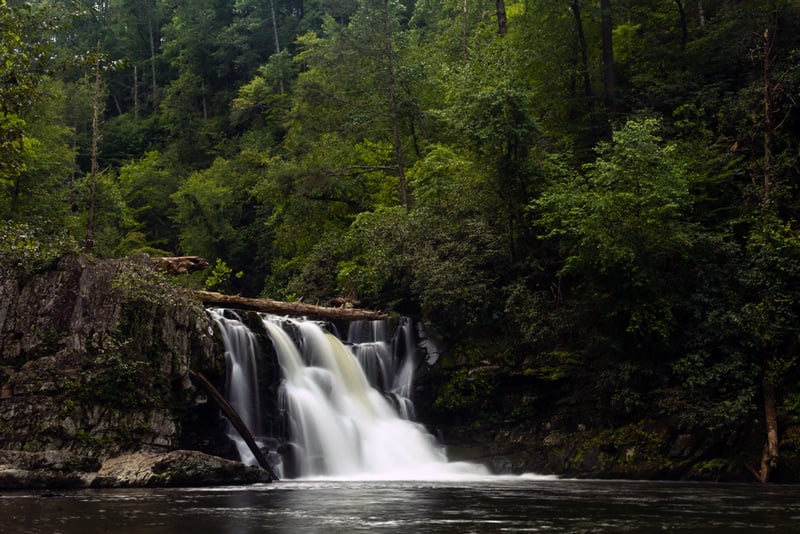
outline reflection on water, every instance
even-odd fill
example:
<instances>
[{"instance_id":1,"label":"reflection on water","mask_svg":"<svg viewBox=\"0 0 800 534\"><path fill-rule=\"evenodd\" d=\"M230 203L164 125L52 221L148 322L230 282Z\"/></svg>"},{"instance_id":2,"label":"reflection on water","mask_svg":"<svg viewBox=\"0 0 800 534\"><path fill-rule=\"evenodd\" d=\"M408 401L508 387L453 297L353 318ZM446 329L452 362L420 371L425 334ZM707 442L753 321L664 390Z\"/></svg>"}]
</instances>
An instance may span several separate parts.
<instances>
[{"instance_id":1,"label":"reflection on water","mask_svg":"<svg viewBox=\"0 0 800 534\"><path fill-rule=\"evenodd\" d=\"M193 534L214 533L301 532L340 533L360 532L469 533L519 532L578 533L601 532L654 532L659 531L695 533L749 532L794 533L800 528L800 487L785 486L728 485L645 482L556 480L537 477L489 477L475 480L424 482L332 481L300 481L232 488L76 491L59 494L29 493L0 493L0 533L133 533L176 532Z\"/></svg>"}]
</instances>

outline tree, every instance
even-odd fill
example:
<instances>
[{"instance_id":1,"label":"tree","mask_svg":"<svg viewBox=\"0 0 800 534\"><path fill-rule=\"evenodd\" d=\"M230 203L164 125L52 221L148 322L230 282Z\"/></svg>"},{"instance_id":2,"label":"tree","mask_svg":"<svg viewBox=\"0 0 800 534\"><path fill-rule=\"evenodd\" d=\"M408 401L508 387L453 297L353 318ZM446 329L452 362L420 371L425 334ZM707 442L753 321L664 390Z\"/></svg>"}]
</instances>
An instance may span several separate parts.
<instances>
[{"instance_id":1,"label":"tree","mask_svg":"<svg viewBox=\"0 0 800 534\"><path fill-rule=\"evenodd\" d=\"M218 158L211 167L191 174L170 197L175 206L174 220L179 230L179 242L181 250L185 254L201 256L211 261L221 259L235 272L244 272L243 276L231 281L237 290L253 294L257 293L263 283L271 250L272 235L268 230L261 208L252 196L252 190L258 179L258 172L261 162L245 155L231 160Z\"/></svg>"},{"instance_id":2,"label":"tree","mask_svg":"<svg viewBox=\"0 0 800 534\"><path fill-rule=\"evenodd\" d=\"M20 167L8 178L8 187L0 187L0 219L13 219L17 221L48 220L57 225L63 225L71 214L69 200L70 184L67 178L73 170L75 154L71 145L72 131L64 125L64 85L51 79L42 81L41 92L43 98L37 99L21 117L25 125L25 136L22 141L23 149L19 159Z\"/></svg>"},{"instance_id":3,"label":"tree","mask_svg":"<svg viewBox=\"0 0 800 534\"><path fill-rule=\"evenodd\" d=\"M190 170L202 169L212 164L217 154L218 146L224 142L228 134L228 105L235 92L237 77L234 55L222 36L227 25L233 21L232 1L203 0L198 2L178 3L169 22L163 29L164 36L163 55L174 71L173 79L164 90L160 106L160 123L168 134L172 152L178 165Z\"/></svg>"},{"instance_id":4,"label":"tree","mask_svg":"<svg viewBox=\"0 0 800 534\"><path fill-rule=\"evenodd\" d=\"M784 2L766 2L764 14L754 20L763 22L765 28L759 36L761 41L754 49L753 60L760 68L760 76L752 84L761 106L759 119L750 129L751 140L760 139L760 150L754 146L752 152L753 198L760 200L747 219L750 230L747 241L746 256L749 265L743 274L744 288L750 293L744 308L743 326L752 336L755 354L761 355L763 409L766 437L758 477L761 482L768 482L779 465L779 439L778 406L782 382L797 368L798 355L796 323L797 313L792 287L799 273L797 260L800 249L792 219L795 199L785 183L797 181L797 171L790 162L795 159L794 152L781 136L780 130L787 121L798 119L798 107L794 99L786 96L786 85L797 87L800 82L792 73L796 67L781 60L778 44L783 44L783 54L794 55L800 48L797 42L776 42L777 29L788 29L790 17L800 14ZM783 117L777 115L779 108Z\"/></svg>"},{"instance_id":5,"label":"tree","mask_svg":"<svg viewBox=\"0 0 800 534\"><path fill-rule=\"evenodd\" d=\"M118 74L125 74L124 78L117 78L111 84L111 90L120 103L119 113L130 110L135 124L147 109L152 114L158 114L160 99L160 85L163 74L160 57L162 37L161 26L165 8L158 0L115 0L111 6L111 21L109 31L113 34L114 38L107 48L109 53L114 55L115 59L125 57L129 62L126 69Z\"/></svg>"},{"instance_id":6,"label":"tree","mask_svg":"<svg viewBox=\"0 0 800 534\"><path fill-rule=\"evenodd\" d=\"M795 229L788 223L782 222L769 211L765 211L760 220L756 220L747 243L747 263L742 271L741 278L745 300L741 315L741 328L749 341L748 346L761 375L761 396L766 436L760 466L755 474L761 482L769 482L779 465L779 440L778 408L781 395L781 388L787 379L796 375L800 362L800 349L798 323L800 319L800 298L795 289L800 278L800 240Z\"/></svg>"},{"instance_id":7,"label":"tree","mask_svg":"<svg viewBox=\"0 0 800 534\"><path fill-rule=\"evenodd\" d=\"M89 176L90 185L89 190L88 220L85 238L85 251L91 252L94 245L95 221L98 209L96 189L99 170L98 163L98 150L101 133L101 117L103 110L101 101L103 88L101 80L101 57L97 49L93 69L93 80L91 98L92 109L91 128L91 166Z\"/></svg>"},{"instance_id":8,"label":"tree","mask_svg":"<svg viewBox=\"0 0 800 534\"><path fill-rule=\"evenodd\" d=\"M340 138L354 145L391 146L391 152L376 151L369 161L352 161L351 155L334 153L329 156L332 178L347 173L354 175L384 173L387 181L396 183L396 197L402 205L408 206L409 200L406 173L409 162L407 143L409 122L415 120L407 115L414 110L414 95L409 92L410 85L403 77L407 69L401 62L398 41L404 38L400 28L402 5L386 0L371 0L360 5L347 26L341 26L331 19L326 20L323 40L308 33L299 40L301 48L296 60L305 67L298 79L295 95L292 128L287 139L288 148L303 155L312 151L319 154L313 147L318 139ZM337 160L353 162L342 167Z\"/></svg>"},{"instance_id":9,"label":"tree","mask_svg":"<svg viewBox=\"0 0 800 534\"><path fill-rule=\"evenodd\" d=\"M51 35L60 23L60 17L54 17L52 22L47 11L25 3L9 3L5 0L0 0L0 92L0 185L5 195L10 196L12 206L20 194L19 174L25 170L27 160L30 156L31 145L27 137L25 116L37 102L40 97L45 76L50 66Z\"/></svg>"},{"instance_id":10,"label":"tree","mask_svg":"<svg viewBox=\"0 0 800 534\"><path fill-rule=\"evenodd\" d=\"M178 189L180 184L180 177L166 169L157 150L146 153L140 160L131 162L120 168L119 180L121 192L124 197L133 217L138 224L136 231L142 233L144 238L142 246L153 247L168 251L177 250L177 240L178 230L175 223L176 206L171 197Z\"/></svg>"},{"instance_id":11,"label":"tree","mask_svg":"<svg viewBox=\"0 0 800 534\"><path fill-rule=\"evenodd\" d=\"M557 349L582 352L581 343L590 343L592 360L588 367L603 361L596 373L614 373L613 366L619 366L618 376L607 378L612 391L605 391L629 410L641 404L642 373L648 374L658 355L667 351L676 327L676 321L682 301L680 280L685 280L686 255L692 244L692 229L686 217L691 204L686 171L673 145L664 143L658 134L660 123L654 119L631 120L614 132L612 142L598 144L598 158L580 174L575 174L553 183L533 205L539 214L538 224L544 228L546 237L557 241L563 260L557 275L558 299L573 315L566 323L578 324L594 333L584 333L576 348L570 334Z\"/></svg>"},{"instance_id":12,"label":"tree","mask_svg":"<svg viewBox=\"0 0 800 534\"><path fill-rule=\"evenodd\" d=\"M500 289L507 260L502 237L477 208L482 195L478 184L457 176L443 177L435 176L444 170L438 165L446 161L454 164L460 160L443 148L438 148L435 154L416 166L412 174L415 183L425 191L424 200L420 199L408 215L400 205L360 214L347 231L345 252L337 266L339 290L364 302L379 305L390 302L392 309L422 317L428 326L449 342L457 342L461 336L480 331L487 335L500 333L494 311L499 307ZM460 159L461 168L467 171L469 164Z\"/></svg>"},{"instance_id":13,"label":"tree","mask_svg":"<svg viewBox=\"0 0 800 534\"><path fill-rule=\"evenodd\" d=\"M487 41L470 56L469 60L457 68L447 69L444 88L446 106L440 113L446 127L440 136L452 146L467 146L484 170L486 185L494 193L485 199L487 216L494 220L492 224L504 229L506 248L510 257L516 259L524 257L531 235L531 226L526 209L536 187L536 177L532 155L535 151L535 138L541 127L535 118L534 97L528 86L529 81L525 75L526 58L516 53L514 44L519 37L512 30L506 38L480 36ZM515 73L504 76L499 73Z\"/></svg>"}]
</instances>

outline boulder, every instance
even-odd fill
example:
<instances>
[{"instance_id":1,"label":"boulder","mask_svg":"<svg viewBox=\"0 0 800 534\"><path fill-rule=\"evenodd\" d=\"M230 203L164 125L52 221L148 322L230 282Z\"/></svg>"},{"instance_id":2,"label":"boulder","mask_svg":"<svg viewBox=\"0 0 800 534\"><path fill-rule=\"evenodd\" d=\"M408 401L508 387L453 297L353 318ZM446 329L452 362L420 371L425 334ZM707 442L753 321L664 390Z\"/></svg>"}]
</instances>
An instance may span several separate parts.
<instances>
[{"instance_id":1,"label":"boulder","mask_svg":"<svg viewBox=\"0 0 800 534\"><path fill-rule=\"evenodd\" d=\"M106 460L92 482L92 487L103 488L199 486L227 485L270 482L270 476L266 471L237 462L220 458L196 451L178 450L160 454L140 452L124 455Z\"/></svg>"},{"instance_id":2,"label":"boulder","mask_svg":"<svg viewBox=\"0 0 800 534\"><path fill-rule=\"evenodd\" d=\"M84 488L89 486L93 480L96 472L101 466L100 462L95 458L78 455L64 451L54 450L39 452L16 451L0 450L0 489L6 490L13 489L65 489Z\"/></svg>"}]
</instances>

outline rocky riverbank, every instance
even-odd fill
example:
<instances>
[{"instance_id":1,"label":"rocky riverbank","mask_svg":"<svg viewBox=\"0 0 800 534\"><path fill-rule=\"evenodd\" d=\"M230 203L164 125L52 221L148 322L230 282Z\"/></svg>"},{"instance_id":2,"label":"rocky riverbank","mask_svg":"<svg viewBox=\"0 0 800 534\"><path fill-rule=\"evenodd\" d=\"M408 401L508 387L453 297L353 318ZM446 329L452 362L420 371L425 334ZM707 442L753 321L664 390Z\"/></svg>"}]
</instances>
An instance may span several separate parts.
<instances>
[{"instance_id":1,"label":"rocky riverbank","mask_svg":"<svg viewBox=\"0 0 800 534\"><path fill-rule=\"evenodd\" d=\"M704 429L690 431L680 427L673 418L657 416L614 422L598 418L595 405L565 402L561 392L548 383L528 375L522 370L503 366L481 367L459 365L449 368L440 365L431 372L424 390L440 393L423 396L417 406L419 415L446 446L450 459L475 461L487 465L493 472L515 474L530 472L576 478L656 480L680 480L747 483L756 482L763 443L763 423L755 418L751 430L732 436ZM787 420L781 428L781 456L772 482L793 484L800 482L800 423Z\"/></svg>"},{"instance_id":2,"label":"rocky riverbank","mask_svg":"<svg viewBox=\"0 0 800 534\"><path fill-rule=\"evenodd\" d=\"M50 451L34 452L0 450L0 490L109 488L145 487L206 486L263 483L271 482L268 473L264 470L196 451L178 450L162 453L137 452L110 458L102 462L95 457L54 450Z\"/></svg>"}]
</instances>

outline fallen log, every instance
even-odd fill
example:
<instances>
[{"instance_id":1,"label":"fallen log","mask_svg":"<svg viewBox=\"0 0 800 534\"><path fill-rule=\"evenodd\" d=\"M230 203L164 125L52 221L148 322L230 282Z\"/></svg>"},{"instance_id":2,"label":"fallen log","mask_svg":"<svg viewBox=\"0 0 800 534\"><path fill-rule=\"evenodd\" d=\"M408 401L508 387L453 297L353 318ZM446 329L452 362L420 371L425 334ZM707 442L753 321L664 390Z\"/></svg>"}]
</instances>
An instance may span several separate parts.
<instances>
[{"instance_id":1,"label":"fallen log","mask_svg":"<svg viewBox=\"0 0 800 534\"><path fill-rule=\"evenodd\" d=\"M171 275L178 275L185 274L206 269L209 267L209 262L204 258L196 256L179 256L175 257L152 257L151 261L154 267Z\"/></svg>"},{"instance_id":2,"label":"fallen log","mask_svg":"<svg viewBox=\"0 0 800 534\"><path fill-rule=\"evenodd\" d=\"M195 295L206 305L220 306L246 310L258 311L272 314L335 320L381 320L389 318L386 313L355 308L337 307L329 307L307 304L300 302L287 302L268 299L259 299L243 297L236 295L226 295L218 293L205 291L195 291Z\"/></svg>"},{"instance_id":3,"label":"fallen log","mask_svg":"<svg viewBox=\"0 0 800 534\"><path fill-rule=\"evenodd\" d=\"M189 376L209 394L226 416L250 449L259 465L267 472L273 481L279 480L274 471L257 445L252 435L238 414L213 385L200 373L189 369Z\"/></svg>"}]
</instances>

